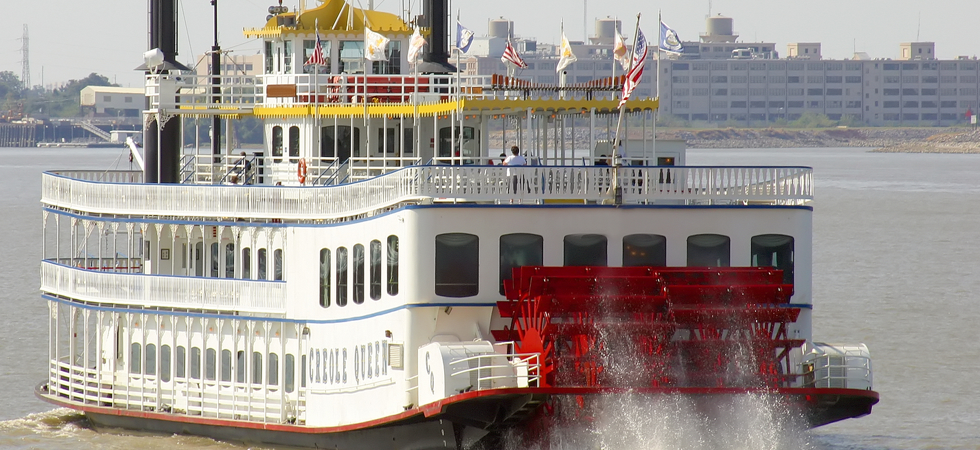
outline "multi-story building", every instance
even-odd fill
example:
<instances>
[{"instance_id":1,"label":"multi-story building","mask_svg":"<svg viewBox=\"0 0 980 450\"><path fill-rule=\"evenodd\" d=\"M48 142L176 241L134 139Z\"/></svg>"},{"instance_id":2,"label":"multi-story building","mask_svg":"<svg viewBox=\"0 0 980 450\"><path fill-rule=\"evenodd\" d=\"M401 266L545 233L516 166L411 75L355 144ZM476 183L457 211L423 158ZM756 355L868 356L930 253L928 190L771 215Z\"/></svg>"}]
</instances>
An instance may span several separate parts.
<instances>
[{"instance_id":1,"label":"multi-story building","mask_svg":"<svg viewBox=\"0 0 980 450\"><path fill-rule=\"evenodd\" d=\"M685 42L685 54L664 59L658 69L657 52L651 51L642 83L634 93L639 96L661 96L660 112L686 120L744 125L796 119L808 112L827 115L830 119L872 125L921 125L946 126L965 122L967 111L977 112L980 101L980 69L976 58L960 57L954 60L936 60L934 42L901 43L899 49L900 59L823 59L820 43L789 43L786 58L778 58L774 43L739 43L730 18L717 16L708 18L706 33L702 33L698 42ZM566 83L579 83L623 73L622 67L613 67L612 44L615 31L621 27L614 19L599 19L596 24L596 34L589 43L571 42L579 61L566 68ZM512 25L494 27L495 21L491 21L491 34L479 40L461 62L463 73L469 75L485 75L507 72L500 58ZM561 75L556 73L557 49L552 45L542 45L530 39L515 39L515 45L530 66L516 75L543 84L559 84Z\"/></svg>"}]
</instances>

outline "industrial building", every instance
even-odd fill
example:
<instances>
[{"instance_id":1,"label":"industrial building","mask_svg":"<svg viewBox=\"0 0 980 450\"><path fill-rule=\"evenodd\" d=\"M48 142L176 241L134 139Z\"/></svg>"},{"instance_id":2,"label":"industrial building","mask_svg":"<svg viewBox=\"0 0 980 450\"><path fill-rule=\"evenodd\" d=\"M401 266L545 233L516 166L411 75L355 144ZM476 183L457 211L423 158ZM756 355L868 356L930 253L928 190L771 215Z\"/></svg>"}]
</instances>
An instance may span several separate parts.
<instances>
[{"instance_id":1,"label":"industrial building","mask_svg":"<svg viewBox=\"0 0 980 450\"><path fill-rule=\"evenodd\" d=\"M831 119L877 126L946 126L967 122L967 111L977 112L980 95L980 71L976 58L960 57L954 60L937 60L934 42L900 43L899 50L900 59L870 58L858 52L853 59L835 60L822 58L820 42L788 43L785 57L780 57L774 43L740 43L731 18L713 15L706 20L706 33L701 33L699 41L684 42L685 52L680 55L665 56L658 70L657 54L652 46L643 80L633 95L654 97L658 92L662 101L660 112L683 120L727 124L735 126L795 120L807 112L823 114ZM570 42L579 61L566 68L566 83L579 83L623 73L623 68L613 66L612 51L615 32L622 29L619 21L607 18L596 20L596 34L587 42ZM506 72L506 68L500 59L507 38L514 33L512 23L503 18L489 21L488 35L476 38L470 50L461 60L461 68L466 75L487 75ZM558 84L561 76L555 72L558 59L556 46L514 37L514 44L530 67L515 74L520 78L543 84ZM646 37L653 44L657 38L652 33Z\"/></svg>"}]
</instances>

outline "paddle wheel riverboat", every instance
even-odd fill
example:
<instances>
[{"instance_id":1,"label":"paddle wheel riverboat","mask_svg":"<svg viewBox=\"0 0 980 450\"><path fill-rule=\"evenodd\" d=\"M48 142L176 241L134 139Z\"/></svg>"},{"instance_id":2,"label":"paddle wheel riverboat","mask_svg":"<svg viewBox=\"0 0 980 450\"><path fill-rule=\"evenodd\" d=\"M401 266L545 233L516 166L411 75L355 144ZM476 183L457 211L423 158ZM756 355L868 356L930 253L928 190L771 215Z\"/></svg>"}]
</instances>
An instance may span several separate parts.
<instances>
[{"instance_id":1,"label":"paddle wheel riverboat","mask_svg":"<svg viewBox=\"0 0 980 450\"><path fill-rule=\"evenodd\" d=\"M146 148L134 155L145 162L141 171L56 171L43 174L42 296L50 308L49 376L36 390L42 400L84 412L95 425L208 436L232 441L343 449L496 448L506 436L546 440L549 427L603 414L603 398L683 396L696 403L737 396L765 396L804 426L814 427L867 414L878 400L866 346L821 344L812 340L812 169L805 167L687 167L682 145L654 142L646 126L657 99L633 99L624 106L633 131L616 166L597 165L596 143L610 137L622 79L547 88L501 76L478 77L447 73L404 74L405 56L393 51L388 65L345 59L364 38L365 21L403 48L413 31L398 17L329 1L302 14L278 11L263 28L245 31L266 41L266 75L198 77L171 69L147 74ZM266 146L241 158L236 150L187 154L167 138L179 135L184 117L261 118ZM292 49L309 48L319 33L327 44L328 73L307 73ZM496 155L519 143L534 165L501 167ZM431 36L439 36L448 18L432 11ZM447 61L427 54L427 64Z\"/></svg>"}]
</instances>

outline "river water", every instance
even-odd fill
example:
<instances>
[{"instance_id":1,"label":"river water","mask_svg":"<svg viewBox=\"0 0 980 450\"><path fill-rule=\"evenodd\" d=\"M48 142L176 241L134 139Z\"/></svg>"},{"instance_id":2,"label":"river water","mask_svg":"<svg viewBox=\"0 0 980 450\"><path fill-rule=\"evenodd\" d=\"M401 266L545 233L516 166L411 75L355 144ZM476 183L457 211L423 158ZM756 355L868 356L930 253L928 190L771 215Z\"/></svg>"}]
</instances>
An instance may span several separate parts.
<instances>
[{"instance_id":1,"label":"river water","mask_svg":"<svg viewBox=\"0 0 980 450\"><path fill-rule=\"evenodd\" d=\"M872 351L876 389L882 396L872 415L789 436L743 436L740 430L720 442L730 449L830 449L834 450L911 449L980 449L980 390L973 376L980 376L980 348L974 335L980 326L980 155L904 154L879 154L860 149L807 149L689 150L688 165L801 165L814 167L814 335L817 340L834 343L866 343ZM44 379L47 338L46 308L38 293L38 262L40 258L40 172L49 169L89 169L130 168L120 149L0 149L0 315L0 449L186 448L191 449L234 449L243 447L196 437L138 435L128 432L95 432L87 428L84 418L67 410L56 410L32 397L33 386ZM696 436L662 445L640 445L636 448L708 448ZM650 427L683 422L668 417L643 424Z\"/></svg>"}]
</instances>

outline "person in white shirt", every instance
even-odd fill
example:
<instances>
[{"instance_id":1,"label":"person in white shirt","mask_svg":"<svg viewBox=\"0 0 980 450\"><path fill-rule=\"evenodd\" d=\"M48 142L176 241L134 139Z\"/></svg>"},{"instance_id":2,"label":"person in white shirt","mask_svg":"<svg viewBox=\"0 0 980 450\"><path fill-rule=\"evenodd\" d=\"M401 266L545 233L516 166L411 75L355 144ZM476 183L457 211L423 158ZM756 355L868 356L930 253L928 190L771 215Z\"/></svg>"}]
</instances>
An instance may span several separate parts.
<instances>
[{"instance_id":1,"label":"person in white shirt","mask_svg":"<svg viewBox=\"0 0 980 450\"><path fill-rule=\"evenodd\" d=\"M526 159L520 155L520 151L518 146L515 145L511 147L511 155L504 160L503 165L508 166L526 166ZM507 175L512 177L512 193L517 192L518 180L517 171L512 171L508 168Z\"/></svg>"}]
</instances>

